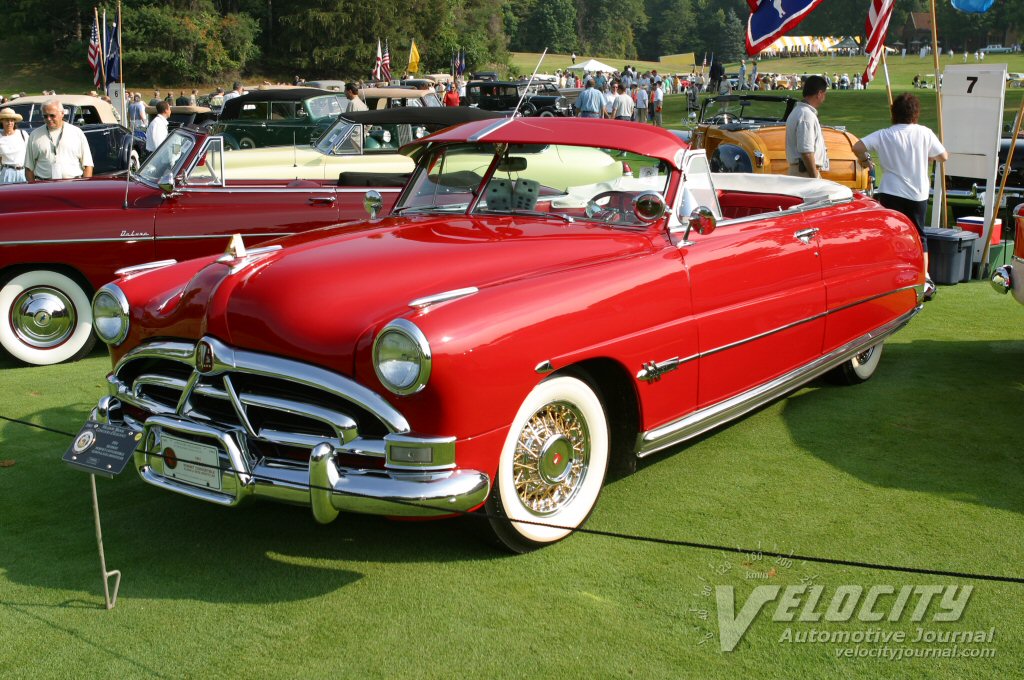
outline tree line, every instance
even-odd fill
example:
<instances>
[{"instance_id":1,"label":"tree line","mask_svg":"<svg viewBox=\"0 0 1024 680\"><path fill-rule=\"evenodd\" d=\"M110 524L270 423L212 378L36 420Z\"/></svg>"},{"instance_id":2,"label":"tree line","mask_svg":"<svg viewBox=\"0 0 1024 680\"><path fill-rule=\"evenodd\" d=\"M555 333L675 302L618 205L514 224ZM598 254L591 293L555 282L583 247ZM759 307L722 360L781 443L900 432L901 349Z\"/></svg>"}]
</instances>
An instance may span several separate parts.
<instances>
[{"instance_id":1,"label":"tree line","mask_svg":"<svg viewBox=\"0 0 1024 680\"><path fill-rule=\"evenodd\" d=\"M123 59L129 81L184 83L225 79L248 71L317 78L367 78L376 55L377 39L388 41L394 74L404 72L411 40L415 40L421 56L420 73L448 72L452 53L464 49L469 69L507 65L511 51L572 53L614 59L656 60L659 56L687 52L733 61L742 57L748 7L746 0L410 0L397 3L370 3L351 0L123 0ZM7 0L6 36L17 36L35 55L42 50L85 72L85 51L91 27L95 0ZM938 25L943 49L976 49L990 42L1013 43L1024 8L1024 0L1001 0L984 15L968 15L955 11L948 0L939 0ZM826 0L793 32L797 34L862 36L870 0ZM928 0L896 2L888 43L907 37L911 11L928 11ZM107 5L108 22L112 22L116 5Z\"/></svg>"}]
</instances>

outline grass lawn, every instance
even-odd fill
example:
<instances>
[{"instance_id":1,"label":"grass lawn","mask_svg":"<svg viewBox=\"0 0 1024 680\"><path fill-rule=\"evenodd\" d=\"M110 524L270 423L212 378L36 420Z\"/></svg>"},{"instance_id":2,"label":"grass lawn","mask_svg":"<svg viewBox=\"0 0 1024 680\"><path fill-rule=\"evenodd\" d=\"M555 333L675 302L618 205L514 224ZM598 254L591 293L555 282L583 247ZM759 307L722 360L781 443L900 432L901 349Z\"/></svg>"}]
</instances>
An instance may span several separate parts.
<instances>
[{"instance_id":1,"label":"grass lawn","mask_svg":"<svg viewBox=\"0 0 1024 680\"><path fill-rule=\"evenodd\" d=\"M68 437L0 422L0 457L15 463L0 470L0 677L236 677L243 666L262 676L479 677L897 677L983 678L1018 676L1024 644L1024 585L816 564L585 535L523 557L498 553L474 537L470 520L423 523L347 515L330 526L317 526L306 509L265 504L234 510L209 506L146 486L131 472L98 483L109 567L125 573L118 606L104 611L86 475L61 464ZM635 474L609 484L588 527L628 534L939 570L1024 577L1024 455L1016 444L1024 398L1023 309L980 282L944 288L909 327L889 341L876 378L853 389L814 384L692 444L658 455ZM829 594L840 585L974 585L973 595L960 622L944 623L912 623L906 613L897 623L774 623L770 603L732 653L719 651L715 603L704 586L735 585L738 610L755 585L794 585L821 584ZM0 367L0 414L74 432L101 393L107 358L98 353L77 364L40 368ZM905 631L913 640L918 624L931 631L995 630L993 643L959 645L959 650L995 649L994 658L837 659L836 644L781 642L787 631ZM909 649L953 646L907 642Z\"/></svg>"}]
</instances>

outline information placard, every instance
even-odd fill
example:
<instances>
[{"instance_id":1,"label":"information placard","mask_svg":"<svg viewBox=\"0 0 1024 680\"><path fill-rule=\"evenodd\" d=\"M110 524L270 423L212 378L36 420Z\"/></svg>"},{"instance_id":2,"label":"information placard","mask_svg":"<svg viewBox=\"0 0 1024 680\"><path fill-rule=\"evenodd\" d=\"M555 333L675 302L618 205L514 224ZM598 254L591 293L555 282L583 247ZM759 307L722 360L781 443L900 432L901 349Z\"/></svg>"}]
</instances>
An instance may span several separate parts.
<instances>
[{"instance_id":1,"label":"information placard","mask_svg":"<svg viewBox=\"0 0 1024 680\"><path fill-rule=\"evenodd\" d=\"M95 474L112 477L121 473L131 458L141 438L141 434L122 426L87 421L63 457L63 461L78 469Z\"/></svg>"}]
</instances>

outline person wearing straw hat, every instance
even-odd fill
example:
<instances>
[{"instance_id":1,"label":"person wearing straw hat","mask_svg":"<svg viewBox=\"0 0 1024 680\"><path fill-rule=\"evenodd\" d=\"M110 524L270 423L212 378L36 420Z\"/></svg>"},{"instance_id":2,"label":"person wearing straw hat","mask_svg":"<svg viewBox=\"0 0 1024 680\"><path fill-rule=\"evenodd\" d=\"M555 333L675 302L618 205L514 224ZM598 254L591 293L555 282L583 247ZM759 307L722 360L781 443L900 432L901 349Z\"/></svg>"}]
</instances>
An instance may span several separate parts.
<instances>
[{"instance_id":1,"label":"person wearing straw hat","mask_svg":"<svg viewBox=\"0 0 1024 680\"><path fill-rule=\"evenodd\" d=\"M23 120L22 116L9 108L2 108L0 112L0 124L2 124L2 133L0 133L0 184L25 183L24 164L28 135L25 131L17 129L17 123Z\"/></svg>"}]
</instances>

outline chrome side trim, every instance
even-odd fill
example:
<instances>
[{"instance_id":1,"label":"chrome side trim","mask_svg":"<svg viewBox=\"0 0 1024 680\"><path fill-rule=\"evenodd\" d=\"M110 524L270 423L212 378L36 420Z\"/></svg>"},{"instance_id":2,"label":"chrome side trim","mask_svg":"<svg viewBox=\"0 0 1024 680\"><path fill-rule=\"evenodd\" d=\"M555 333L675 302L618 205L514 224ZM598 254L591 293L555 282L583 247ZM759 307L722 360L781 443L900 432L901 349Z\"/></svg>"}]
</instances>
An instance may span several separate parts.
<instances>
[{"instance_id":1,"label":"chrome side trim","mask_svg":"<svg viewBox=\"0 0 1024 680\"><path fill-rule=\"evenodd\" d=\"M126 277L134 274L166 267L177 264L177 260L173 259L167 259L118 269L114 272L116 277Z\"/></svg>"},{"instance_id":2,"label":"chrome side trim","mask_svg":"<svg viewBox=\"0 0 1024 680\"><path fill-rule=\"evenodd\" d=\"M883 326L858 338L806 365L734 397L697 411L666 425L642 433L638 436L634 450L639 457L643 457L672 445L689 439L742 415L785 394L795 388L817 377L859 353L883 340L907 324L923 307L918 306Z\"/></svg>"},{"instance_id":3,"label":"chrome side trim","mask_svg":"<svg viewBox=\"0 0 1024 680\"><path fill-rule=\"evenodd\" d=\"M664 374L678 368L683 364L749 343L828 316L835 313L890 295L909 290L913 290L917 293L918 303L922 302L923 285L911 285L878 294L852 302L758 334L682 358L675 357L658 362L646 362L636 376L638 380L654 382Z\"/></svg>"},{"instance_id":4,"label":"chrome side trim","mask_svg":"<svg viewBox=\"0 0 1024 680\"><path fill-rule=\"evenodd\" d=\"M466 287L422 297L413 300L408 303L410 307L420 309L435 304L468 296L473 295L479 292L478 287Z\"/></svg>"},{"instance_id":5,"label":"chrome side trim","mask_svg":"<svg viewBox=\"0 0 1024 680\"><path fill-rule=\"evenodd\" d=\"M154 237L146 235L143 237L108 237L65 239L37 239L5 241L0 241L0 246L46 245L60 244L101 243L124 242L136 242L142 240L150 240Z\"/></svg>"},{"instance_id":6,"label":"chrome side trim","mask_svg":"<svg viewBox=\"0 0 1024 680\"><path fill-rule=\"evenodd\" d=\"M740 224L753 221L782 216L796 214L829 207L851 203L854 199L851 197L837 200L825 199L812 202L800 203L786 209L766 212L735 218L719 220L718 228L729 225Z\"/></svg>"},{"instance_id":7,"label":"chrome side trim","mask_svg":"<svg viewBox=\"0 0 1024 680\"><path fill-rule=\"evenodd\" d=\"M260 185L240 186L230 184L220 187L184 186L180 188L181 194L222 193L266 193L271 190L273 194L284 193L314 194L319 193L346 194L352 193L364 195L367 187L353 189L326 185L322 189L300 188L290 188L273 185L258 186ZM383 194L399 193L402 189L396 188L392 189L383 187L370 187Z\"/></svg>"},{"instance_id":8,"label":"chrome side trim","mask_svg":"<svg viewBox=\"0 0 1024 680\"><path fill-rule=\"evenodd\" d=\"M157 236L154 240L161 241L187 240L206 239L215 239L222 240L231 236L223 234L197 234L195 235L179 235ZM242 237L255 238L261 240L267 240L271 238L291 236L297 232L269 232L265 233L259 232L253 232L251 233L242 233Z\"/></svg>"}]
</instances>

